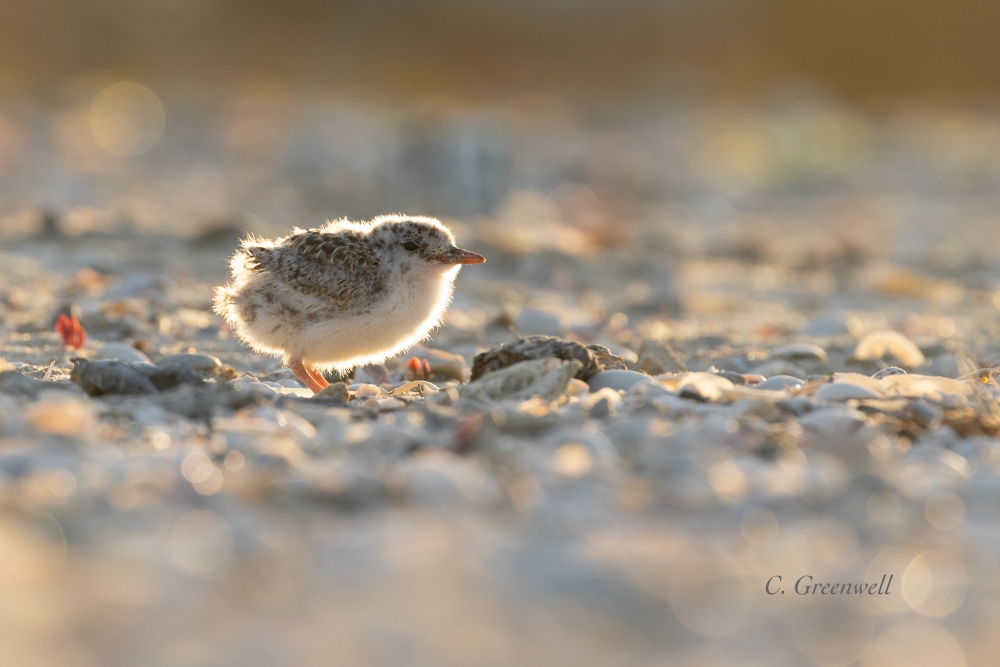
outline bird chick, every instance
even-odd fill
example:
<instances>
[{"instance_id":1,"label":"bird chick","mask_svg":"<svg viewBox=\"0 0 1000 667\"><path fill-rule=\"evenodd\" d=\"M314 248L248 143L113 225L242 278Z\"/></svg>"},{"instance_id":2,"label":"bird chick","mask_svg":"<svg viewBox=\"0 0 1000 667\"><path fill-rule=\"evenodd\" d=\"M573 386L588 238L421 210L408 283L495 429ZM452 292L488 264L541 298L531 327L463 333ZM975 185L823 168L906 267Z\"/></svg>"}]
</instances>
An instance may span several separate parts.
<instances>
[{"instance_id":1,"label":"bird chick","mask_svg":"<svg viewBox=\"0 0 1000 667\"><path fill-rule=\"evenodd\" d=\"M226 319L235 334L257 352L280 356L302 382L316 394L329 385L319 371L333 369L344 371L359 365L379 363L425 339L439 323L452 297L454 282L461 265L485 262L481 255L456 247L453 233L435 218L394 215L378 217L369 222L332 221L317 229L295 229L289 236L268 240L249 237L231 258L231 282L216 289L214 310Z\"/></svg>"}]
</instances>

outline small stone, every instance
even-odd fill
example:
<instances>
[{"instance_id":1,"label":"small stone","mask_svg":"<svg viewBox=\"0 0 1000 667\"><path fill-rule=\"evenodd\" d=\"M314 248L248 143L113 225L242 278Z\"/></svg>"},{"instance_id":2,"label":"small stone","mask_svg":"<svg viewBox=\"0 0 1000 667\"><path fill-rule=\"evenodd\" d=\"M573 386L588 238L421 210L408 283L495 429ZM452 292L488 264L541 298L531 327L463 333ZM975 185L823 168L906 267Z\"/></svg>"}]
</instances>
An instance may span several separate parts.
<instances>
[{"instance_id":1,"label":"small stone","mask_svg":"<svg viewBox=\"0 0 1000 667\"><path fill-rule=\"evenodd\" d=\"M78 385L91 396L148 394L154 394L157 390L154 384L146 374L134 367L124 362L115 360L99 360L91 361L78 359L71 373L71 380Z\"/></svg>"},{"instance_id":2,"label":"small stone","mask_svg":"<svg viewBox=\"0 0 1000 667\"><path fill-rule=\"evenodd\" d=\"M714 373L730 381L735 385L746 385L747 383L746 377L741 373L723 370L715 370Z\"/></svg>"},{"instance_id":3,"label":"small stone","mask_svg":"<svg viewBox=\"0 0 1000 667\"><path fill-rule=\"evenodd\" d=\"M780 399L774 403L778 408L797 416L800 416L812 411L817 408L817 402L814 398L806 396L794 396Z\"/></svg>"},{"instance_id":4,"label":"small stone","mask_svg":"<svg viewBox=\"0 0 1000 667\"><path fill-rule=\"evenodd\" d=\"M735 385L727 379L717 374L704 372L706 373L690 373L681 380L677 388L677 395L683 398L690 398L706 402L719 402L725 399L727 392L735 389Z\"/></svg>"},{"instance_id":5,"label":"small stone","mask_svg":"<svg viewBox=\"0 0 1000 667\"><path fill-rule=\"evenodd\" d=\"M613 354L605 347L598 345L585 346L580 343L547 336L538 335L524 338L495 347L476 356L472 367L471 380L475 381L487 373L501 369L523 361L550 358L580 361L580 366L577 377L585 381L598 372L610 369L626 369L625 360Z\"/></svg>"},{"instance_id":6,"label":"small stone","mask_svg":"<svg viewBox=\"0 0 1000 667\"><path fill-rule=\"evenodd\" d=\"M354 391L354 397L360 399L372 397L379 398L389 395L387 392L377 385L371 384L359 384Z\"/></svg>"},{"instance_id":7,"label":"small stone","mask_svg":"<svg viewBox=\"0 0 1000 667\"><path fill-rule=\"evenodd\" d=\"M0 357L0 373L8 371L14 370L14 366L12 365L4 359Z\"/></svg>"},{"instance_id":8,"label":"small stone","mask_svg":"<svg viewBox=\"0 0 1000 667\"><path fill-rule=\"evenodd\" d=\"M171 370L180 369L194 371L206 376L217 375L223 367L222 363L217 357L202 353L179 353L164 357L154 364L162 369Z\"/></svg>"},{"instance_id":9,"label":"small stone","mask_svg":"<svg viewBox=\"0 0 1000 667\"><path fill-rule=\"evenodd\" d=\"M907 368L915 368L924 364L926 360L919 348L910 339L895 331L885 330L872 332L862 337L857 344L853 353L853 358L864 361L877 361L888 359L897 361L900 366Z\"/></svg>"},{"instance_id":10,"label":"small stone","mask_svg":"<svg viewBox=\"0 0 1000 667\"><path fill-rule=\"evenodd\" d=\"M122 361L128 363L151 363L150 359L144 354L132 346L125 343L117 342L109 342L101 346L96 353L95 358L100 359L108 359Z\"/></svg>"},{"instance_id":11,"label":"small stone","mask_svg":"<svg viewBox=\"0 0 1000 667\"><path fill-rule=\"evenodd\" d=\"M659 375L665 373L674 373L687 372L687 367L676 352L668 344L652 339L646 339L641 342L638 353L638 359L636 363L636 368L650 375Z\"/></svg>"},{"instance_id":12,"label":"small stone","mask_svg":"<svg viewBox=\"0 0 1000 667\"><path fill-rule=\"evenodd\" d=\"M525 400L538 395L548 400L554 400L564 393L571 378L578 374L583 365L579 360L562 361L554 357L520 362L511 366L490 372L471 383L458 388L459 395L463 398L479 402L489 402L503 400Z\"/></svg>"},{"instance_id":13,"label":"small stone","mask_svg":"<svg viewBox=\"0 0 1000 667\"><path fill-rule=\"evenodd\" d=\"M770 390L792 390L800 388L805 384L804 380L790 375L775 375L758 384L752 386L757 389Z\"/></svg>"},{"instance_id":14,"label":"small stone","mask_svg":"<svg viewBox=\"0 0 1000 667\"><path fill-rule=\"evenodd\" d=\"M884 395L877 393L866 387L844 382L834 382L825 384L819 387L813 394L816 399L823 401L840 402L850 400L862 400L883 398Z\"/></svg>"},{"instance_id":15,"label":"small stone","mask_svg":"<svg viewBox=\"0 0 1000 667\"><path fill-rule=\"evenodd\" d=\"M608 370L593 375L588 381L591 392L596 392L606 388L610 388L616 390L626 391L639 383L652 381L650 376L636 371L626 370Z\"/></svg>"},{"instance_id":16,"label":"small stone","mask_svg":"<svg viewBox=\"0 0 1000 667\"><path fill-rule=\"evenodd\" d=\"M871 376L875 379L881 379L887 376L891 375L902 374L906 374L906 371L898 367L894 366L890 366L882 369Z\"/></svg>"},{"instance_id":17,"label":"small stone","mask_svg":"<svg viewBox=\"0 0 1000 667\"><path fill-rule=\"evenodd\" d=\"M340 401L346 403L349 399L349 392L347 384L343 382L336 382L330 384L319 393L315 395L315 399L330 399Z\"/></svg>"},{"instance_id":18,"label":"small stone","mask_svg":"<svg viewBox=\"0 0 1000 667\"><path fill-rule=\"evenodd\" d=\"M936 376L929 376L918 374L898 374L885 377L881 382L894 389L897 395L914 398L919 397L935 400L943 400L948 394L961 395L971 395L974 391L974 384L951 378Z\"/></svg>"}]
</instances>

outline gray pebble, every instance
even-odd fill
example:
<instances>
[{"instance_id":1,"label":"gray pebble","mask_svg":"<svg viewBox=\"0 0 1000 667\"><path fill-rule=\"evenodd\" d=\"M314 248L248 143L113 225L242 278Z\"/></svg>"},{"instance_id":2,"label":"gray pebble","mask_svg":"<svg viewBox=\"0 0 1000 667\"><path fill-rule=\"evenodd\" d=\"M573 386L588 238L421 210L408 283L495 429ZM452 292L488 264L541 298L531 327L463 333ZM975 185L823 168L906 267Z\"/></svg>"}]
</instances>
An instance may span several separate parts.
<instances>
[{"instance_id":1,"label":"gray pebble","mask_svg":"<svg viewBox=\"0 0 1000 667\"><path fill-rule=\"evenodd\" d=\"M898 367L894 366L891 366L884 368L871 376L876 379L881 379L889 375L906 374L906 371Z\"/></svg>"},{"instance_id":2,"label":"gray pebble","mask_svg":"<svg viewBox=\"0 0 1000 667\"><path fill-rule=\"evenodd\" d=\"M125 343L117 342L111 342L105 344L97 350L95 358L100 359L109 359L122 361L128 363L151 363L150 359L144 354L132 346Z\"/></svg>"},{"instance_id":3,"label":"gray pebble","mask_svg":"<svg viewBox=\"0 0 1000 667\"><path fill-rule=\"evenodd\" d=\"M121 361L113 360L99 360L91 361L79 359L71 372L71 380L78 385L90 396L152 394L158 390L148 376L136 367Z\"/></svg>"},{"instance_id":4,"label":"gray pebble","mask_svg":"<svg viewBox=\"0 0 1000 667\"><path fill-rule=\"evenodd\" d=\"M603 371L592 376L587 382L590 387L592 392L607 387L617 390L628 390L639 383L652 381L650 376L637 371L623 370L616 369Z\"/></svg>"},{"instance_id":5,"label":"gray pebble","mask_svg":"<svg viewBox=\"0 0 1000 667\"><path fill-rule=\"evenodd\" d=\"M768 390L777 390L796 389L805 385L803 379L788 375L775 375L756 385L754 388Z\"/></svg>"},{"instance_id":6,"label":"gray pebble","mask_svg":"<svg viewBox=\"0 0 1000 667\"><path fill-rule=\"evenodd\" d=\"M861 400L882 398L881 395L866 387L846 382L835 382L825 384L821 386L815 391L814 395L817 400L824 401L838 402L850 400Z\"/></svg>"},{"instance_id":7,"label":"gray pebble","mask_svg":"<svg viewBox=\"0 0 1000 667\"><path fill-rule=\"evenodd\" d=\"M799 396L794 396L780 399L774 403L777 407L796 416L800 416L810 412L816 408L818 402L813 397Z\"/></svg>"},{"instance_id":8,"label":"gray pebble","mask_svg":"<svg viewBox=\"0 0 1000 667\"><path fill-rule=\"evenodd\" d=\"M159 368L172 370L177 369L189 370L201 373L205 375L215 375L222 367L222 362L216 357L202 353L180 353L167 356L159 360L156 364Z\"/></svg>"}]
</instances>

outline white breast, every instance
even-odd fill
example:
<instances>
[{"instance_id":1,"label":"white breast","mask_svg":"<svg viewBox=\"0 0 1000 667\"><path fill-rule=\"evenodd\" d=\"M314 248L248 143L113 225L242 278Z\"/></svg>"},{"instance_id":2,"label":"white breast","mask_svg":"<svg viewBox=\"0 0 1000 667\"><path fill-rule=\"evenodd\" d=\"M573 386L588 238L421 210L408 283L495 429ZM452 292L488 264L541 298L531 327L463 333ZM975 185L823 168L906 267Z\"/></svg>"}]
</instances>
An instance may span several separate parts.
<instances>
[{"instance_id":1,"label":"white breast","mask_svg":"<svg viewBox=\"0 0 1000 667\"><path fill-rule=\"evenodd\" d=\"M412 273L407 279L394 281L395 288L370 312L311 325L300 332L289 351L292 357L298 356L307 363L321 367L334 367L342 370L369 363L377 363L406 349L426 338L432 329L439 324L452 296L454 281L460 267L454 266Z\"/></svg>"}]
</instances>

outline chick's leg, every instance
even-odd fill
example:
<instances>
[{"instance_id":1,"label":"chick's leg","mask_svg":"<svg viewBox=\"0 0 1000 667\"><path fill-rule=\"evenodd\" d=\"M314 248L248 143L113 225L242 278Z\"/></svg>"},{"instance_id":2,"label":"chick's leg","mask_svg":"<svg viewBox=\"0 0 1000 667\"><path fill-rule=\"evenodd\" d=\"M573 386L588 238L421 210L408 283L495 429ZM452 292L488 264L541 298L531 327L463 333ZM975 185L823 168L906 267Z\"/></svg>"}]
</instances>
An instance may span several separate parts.
<instances>
[{"instance_id":1,"label":"chick's leg","mask_svg":"<svg viewBox=\"0 0 1000 667\"><path fill-rule=\"evenodd\" d=\"M289 367L298 378L310 389L316 394L320 393L328 384L321 374L313 368L304 364L301 359L294 359L289 363Z\"/></svg>"},{"instance_id":2,"label":"chick's leg","mask_svg":"<svg viewBox=\"0 0 1000 667\"><path fill-rule=\"evenodd\" d=\"M304 367L306 371L314 381L321 389L320 390L324 389L329 386L329 382L325 378L320 371L313 367L306 364Z\"/></svg>"}]
</instances>

